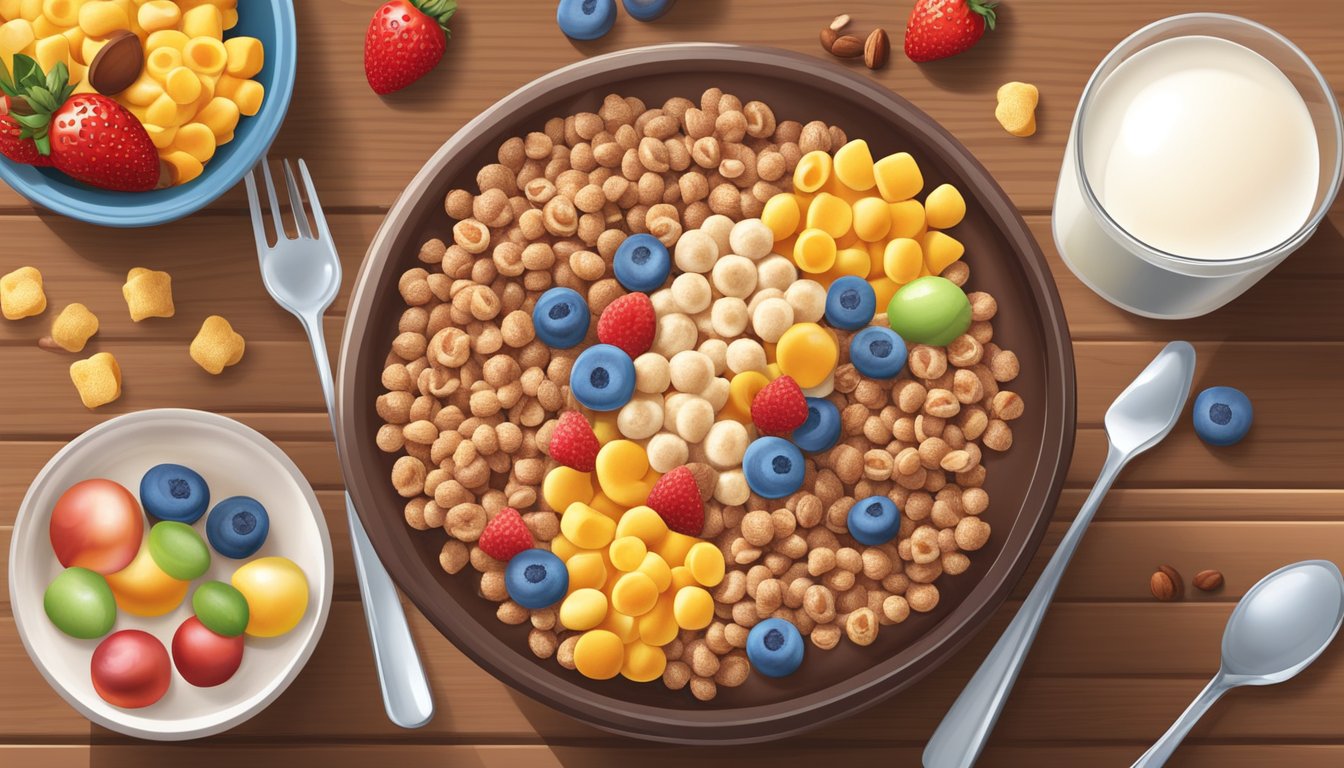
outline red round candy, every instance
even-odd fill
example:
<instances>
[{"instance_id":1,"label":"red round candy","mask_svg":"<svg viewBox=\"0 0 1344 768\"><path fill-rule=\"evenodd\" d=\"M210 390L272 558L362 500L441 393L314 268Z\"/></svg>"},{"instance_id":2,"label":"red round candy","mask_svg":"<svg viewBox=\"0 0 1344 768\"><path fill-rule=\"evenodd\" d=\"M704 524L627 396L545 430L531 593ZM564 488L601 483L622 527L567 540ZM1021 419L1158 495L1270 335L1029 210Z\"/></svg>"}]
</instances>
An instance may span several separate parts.
<instances>
[{"instance_id":1,"label":"red round candy","mask_svg":"<svg viewBox=\"0 0 1344 768\"><path fill-rule=\"evenodd\" d=\"M61 565L68 568L78 566L106 575L122 570L134 559L141 545L144 527L144 518L139 503L127 489L115 482L104 479L90 479L75 484L65 491L56 503L52 513L49 530L52 547Z\"/></svg>"},{"instance_id":2,"label":"red round candy","mask_svg":"<svg viewBox=\"0 0 1344 768\"><path fill-rule=\"evenodd\" d=\"M212 687L223 683L230 679L240 666L244 650L244 639L242 635L227 637L217 634L206 627L197 617L193 616L184 621L175 634L172 643L172 657L179 674L192 685L199 687Z\"/></svg>"},{"instance_id":3,"label":"red round candy","mask_svg":"<svg viewBox=\"0 0 1344 768\"><path fill-rule=\"evenodd\" d=\"M146 707L158 701L167 692L171 678L171 666L168 654L162 643L152 635L140 630L122 630L107 636L93 652L91 663L91 677L94 688L103 699L115 706L130 709Z\"/></svg>"}]
</instances>

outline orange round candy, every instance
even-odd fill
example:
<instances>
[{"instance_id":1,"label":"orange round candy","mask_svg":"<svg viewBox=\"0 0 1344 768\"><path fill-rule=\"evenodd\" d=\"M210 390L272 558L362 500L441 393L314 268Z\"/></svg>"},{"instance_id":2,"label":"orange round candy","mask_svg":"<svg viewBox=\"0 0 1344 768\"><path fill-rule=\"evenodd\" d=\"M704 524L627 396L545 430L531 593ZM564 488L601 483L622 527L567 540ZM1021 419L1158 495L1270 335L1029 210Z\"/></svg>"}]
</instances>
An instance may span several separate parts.
<instances>
[{"instance_id":1,"label":"orange round candy","mask_svg":"<svg viewBox=\"0 0 1344 768\"><path fill-rule=\"evenodd\" d=\"M833 335L816 323L798 323L787 329L780 338L776 348L776 361L782 373L791 377L803 388L815 387L825 381L834 369L838 359L838 346Z\"/></svg>"},{"instance_id":2,"label":"orange round candy","mask_svg":"<svg viewBox=\"0 0 1344 768\"><path fill-rule=\"evenodd\" d=\"M129 565L139 551L144 531L144 516L134 496L120 484L104 479L89 479L75 484L65 491L57 501L52 512L49 529L51 545L62 567L81 567L106 575L120 571Z\"/></svg>"}]
</instances>

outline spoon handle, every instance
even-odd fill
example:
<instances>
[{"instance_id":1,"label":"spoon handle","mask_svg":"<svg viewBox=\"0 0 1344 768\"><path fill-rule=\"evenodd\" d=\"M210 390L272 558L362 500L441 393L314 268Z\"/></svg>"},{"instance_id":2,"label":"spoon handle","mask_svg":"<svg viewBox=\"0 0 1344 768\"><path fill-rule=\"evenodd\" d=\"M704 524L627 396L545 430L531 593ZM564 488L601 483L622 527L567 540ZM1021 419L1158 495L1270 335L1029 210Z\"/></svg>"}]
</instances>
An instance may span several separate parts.
<instances>
[{"instance_id":1,"label":"spoon handle","mask_svg":"<svg viewBox=\"0 0 1344 768\"><path fill-rule=\"evenodd\" d=\"M1221 696L1232 687L1220 673L1213 678L1165 733L1130 768L1159 768L1164 765L1196 723Z\"/></svg>"},{"instance_id":2,"label":"spoon handle","mask_svg":"<svg viewBox=\"0 0 1344 768\"><path fill-rule=\"evenodd\" d=\"M1103 498L1130 457L1112 445L1093 489L1020 609L987 657L943 719L923 752L924 768L969 768L979 756L1000 714L1065 570Z\"/></svg>"}]
</instances>

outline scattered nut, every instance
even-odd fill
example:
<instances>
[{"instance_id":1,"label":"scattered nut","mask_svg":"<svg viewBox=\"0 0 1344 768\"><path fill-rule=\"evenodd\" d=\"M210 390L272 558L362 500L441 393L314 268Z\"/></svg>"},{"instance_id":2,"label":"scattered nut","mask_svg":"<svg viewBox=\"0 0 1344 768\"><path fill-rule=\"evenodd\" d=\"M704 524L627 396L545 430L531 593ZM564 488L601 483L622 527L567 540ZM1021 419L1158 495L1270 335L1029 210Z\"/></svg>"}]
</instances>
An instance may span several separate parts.
<instances>
[{"instance_id":1,"label":"scattered nut","mask_svg":"<svg viewBox=\"0 0 1344 768\"><path fill-rule=\"evenodd\" d=\"M1179 573L1173 568L1167 565L1162 565L1150 577L1150 590L1155 598L1161 601L1173 601L1181 598L1183 594L1183 582Z\"/></svg>"}]
</instances>

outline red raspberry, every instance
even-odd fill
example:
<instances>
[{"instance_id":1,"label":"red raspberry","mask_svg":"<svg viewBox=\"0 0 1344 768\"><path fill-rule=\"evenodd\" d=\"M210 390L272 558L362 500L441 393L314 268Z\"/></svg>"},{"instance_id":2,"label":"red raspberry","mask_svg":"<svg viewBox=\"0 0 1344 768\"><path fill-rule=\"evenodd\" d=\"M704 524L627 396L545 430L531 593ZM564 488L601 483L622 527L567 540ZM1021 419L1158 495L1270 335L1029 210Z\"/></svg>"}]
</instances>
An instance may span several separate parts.
<instances>
[{"instance_id":1,"label":"red raspberry","mask_svg":"<svg viewBox=\"0 0 1344 768\"><path fill-rule=\"evenodd\" d=\"M761 434L785 437L805 422L809 413L805 396L796 381L785 374L773 380L758 392L751 403L751 418Z\"/></svg>"},{"instance_id":2,"label":"red raspberry","mask_svg":"<svg viewBox=\"0 0 1344 768\"><path fill-rule=\"evenodd\" d=\"M650 491L646 504L658 513L672 531L692 536L699 536L704 527L704 508L699 488L694 475L688 467L683 466L674 468L659 479Z\"/></svg>"},{"instance_id":3,"label":"red raspberry","mask_svg":"<svg viewBox=\"0 0 1344 768\"><path fill-rule=\"evenodd\" d=\"M599 341L618 347L627 353L632 359L648 351L654 340L656 325L655 313L650 299L646 294L636 292L619 297L607 306L599 317L597 331Z\"/></svg>"},{"instance_id":4,"label":"red raspberry","mask_svg":"<svg viewBox=\"0 0 1344 768\"><path fill-rule=\"evenodd\" d=\"M519 553L533 547L533 538L517 510L510 507L504 507L487 523L478 541L480 549L494 559L506 562Z\"/></svg>"},{"instance_id":5,"label":"red raspberry","mask_svg":"<svg viewBox=\"0 0 1344 768\"><path fill-rule=\"evenodd\" d=\"M568 411L561 414L553 431L549 446L549 455L560 464L582 472L590 472L595 470L595 462L600 446L591 426L579 411Z\"/></svg>"}]
</instances>

